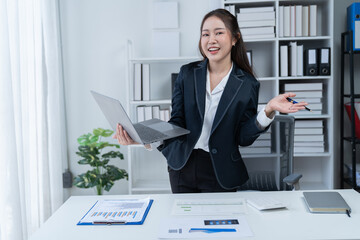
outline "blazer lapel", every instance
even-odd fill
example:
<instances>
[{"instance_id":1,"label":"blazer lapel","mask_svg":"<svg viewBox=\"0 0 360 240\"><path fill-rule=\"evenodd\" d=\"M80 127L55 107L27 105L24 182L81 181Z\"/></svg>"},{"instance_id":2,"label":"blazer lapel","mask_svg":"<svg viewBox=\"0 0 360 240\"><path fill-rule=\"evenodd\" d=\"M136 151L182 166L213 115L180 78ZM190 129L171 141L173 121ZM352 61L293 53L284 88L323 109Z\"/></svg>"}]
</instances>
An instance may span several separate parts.
<instances>
[{"instance_id":1,"label":"blazer lapel","mask_svg":"<svg viewBox=\"0 0 360 240\"><path fill-rule=\"evenodd\" d=\"M204 118L205 105L206 89L206 80L207 66L207 59L200 63L199 63L198 67L194 69L195 89L196 95L196 99L198 110L200 114L202 121Z\"/></svg>"},{"instance_id":2,"label":"blazer lapel","mask_svg":"<svg viewBox=\"0 0 360 240\"><path fill-rule=\"evenodd\" d=\"M219 124L224 116L227 110L236 96L240 89L243 84L244 80L240 77L244 75L241 69L236 67L235 63L234 65L233 70L229 77L228 81L225 87L224 91L222 95L216 112L211 131L211 135L212 134Z\"/></svg>"}]
</instances>

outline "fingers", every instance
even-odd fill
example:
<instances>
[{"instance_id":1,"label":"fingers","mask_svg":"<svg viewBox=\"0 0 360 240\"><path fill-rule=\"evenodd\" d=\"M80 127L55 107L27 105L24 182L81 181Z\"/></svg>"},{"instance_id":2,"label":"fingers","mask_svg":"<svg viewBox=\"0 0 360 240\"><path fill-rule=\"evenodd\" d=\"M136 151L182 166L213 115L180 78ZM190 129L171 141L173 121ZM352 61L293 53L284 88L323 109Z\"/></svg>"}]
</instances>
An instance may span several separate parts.
<instances>
[{"instance_id":1,"label":"fingers","mask_svg":"<svg viewBox=\"0 0 360 240\"><path fill-rule=\"evenodd\" d=\"M119 144L124 145L129 145L129 143L124 133L125 129L124 131L122 127L120 124L118 124L116 130L116 136L115 134L117 141L118 139Z\"/></svg>"},{"instance_id":2,"label":"fingers","mask_svg":"<svg viewBox=\"0 0 360 240\"><path fill-rule=\"evenodd\" d=\"M291 92L282 94L285 98L291 97L289 98L294 97L297 95L294 93Z\"/></svg>"},{"instance_id":3,"label":"fingers","mask_svg":"<svg viewBox=\"0 0 360 240\"><path fill-rule=\"evenodd\" d=\"M133 140L132 139L124 129L123 132L123 133L128 144L136 144L138 143Z\"/></svg>"}]
</instances>

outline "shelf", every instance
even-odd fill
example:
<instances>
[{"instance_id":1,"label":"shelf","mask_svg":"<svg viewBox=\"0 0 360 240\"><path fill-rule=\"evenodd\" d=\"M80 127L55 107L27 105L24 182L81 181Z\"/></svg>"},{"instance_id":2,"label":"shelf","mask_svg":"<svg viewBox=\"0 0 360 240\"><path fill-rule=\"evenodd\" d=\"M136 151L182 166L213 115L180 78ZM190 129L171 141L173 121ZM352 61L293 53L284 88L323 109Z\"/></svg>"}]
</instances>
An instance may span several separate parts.
<instances>
[{"instance_id":1,"label":"shelf","mask_svg":"<svg viewBox=\"0 0 360 240\"><path fill-rule=\"evenodd\" d=\"M260 81L276 81L276 78L274 77L258 77L257 80Z\"/></svg>"},{"instance_id":2,"label":"shelf","mask_svg":"<svg viewBox=\"0 0 360 240\"><path fill-rule=\"evenodd\" d=\"M352 137L344 137L344 140L351 142L353 141ZM356 138L355 141L356 144L360 144L360 139L358 138Z\"/></svg>"},{"instance_id":3,"label":"shelf","mask_svg":"<svg viewBox=\"0 0 360 240\"><path fill-rule=\"evenodd\" d=\"M165 99L163 100L157 100L141 101L130 101L130 104L133 105L156 105L167 104L171 104L171 100L169 99Z\"/></svg>"},{"instance_id":4,"label":"shelf","mask_svg":"<svg viewBox=\"0 0 360 240\"><path fill-rule=\"evenodd\" d=\"M294 119L315 119L313 118L321 119L325 119L330 118L332 117L328 114L320 114L322 115L316 114L308 114L304 115L292 115L296 118Z\"/></svg>"},{"instance_id":5,"label":"shelf","mask_svg":"<svg viewBox=\"0 0 360 240\"><path fill-rule=\"evenodd\" d=\"M278 38L280 42L281 41L301 41L318 40L331 40L331 37L329 36L317 36L313 37L286 37Z\"/></svg>"},{"instance_id":6,"label":"shelf","mask_svg":"<svg viewBox=\"0 0 360 240\"><path fill-rule=\"evenodd\" d=\"M191 56L189 57L184 57L166 58L134 58L129 60L133 63L157 63L170 62L168 63L177 62L186 62L199 61L203 59L202 57Z\"/></svg>"},{"instance_id":7,"label":"shelf","mask_svg":"<svg viewBox=\"0 0 360 240\"><path fill-rule=\"evenodd\" d=\"M245 40L244 38L244 42L246 43L257 42L275 42L276 40L276 38L265 38L261 39L247 39Z\"/></svg>"},{"instance_id":8,"label":"shelf","mask_svg":"<svg viewBox=\"0 0 360 240\"><path fill-rule=\"evenodd\" d=\"M307 80L307 79L311 80L320 79L318 80L325 79L331 79L331 76L319 75L317 76L296 76L292 77L292 76L283 77L279 77L279 80Z\"/></svg>"},{"instance_id":9,"label":"shelf","mask_svg":"<svg viewBox=\"0 0 360 240\"><path fill-rule=\"evenodd\" d=\"M360 51L353 51L353 54L358 55L356 54L360 54ZM350 51L344 51L343 54L350 54Z\"/></svg>"},{"instance_id":10,"label":"shelf","mask_svg":"<svg viewBox=\"0 0 360 240\"><path fill-rule=\"evenodd\" d=\"M323 152L325 153L294 153L294 157L329 157L332 155L328 152Z\"/></svg>"},{"instance_id":11,"label":"shelf","mask_svg":"<svg viewBox=\"0 0 360 240\"><path fill-rule=\"evenodd\" d=\"M242 0L224 0L224 4L240 4L245 2ZM251 3L261 3L263 5L265 3L274 3L274 1L272 0L252 0ZM246 3L248 3L247 1Z\"/></svg>"},{"instance_id":12,"label":"shelf","mask_svg":"<svg viewBox=\"0 0 360 240\"><path fill-rule=\"evenodd\" d=\"M347 98L351 98L351 94L344 94L343 96ZM360 94L354 94L354 98L360 98Z\"/></svg>"}]
</instances>

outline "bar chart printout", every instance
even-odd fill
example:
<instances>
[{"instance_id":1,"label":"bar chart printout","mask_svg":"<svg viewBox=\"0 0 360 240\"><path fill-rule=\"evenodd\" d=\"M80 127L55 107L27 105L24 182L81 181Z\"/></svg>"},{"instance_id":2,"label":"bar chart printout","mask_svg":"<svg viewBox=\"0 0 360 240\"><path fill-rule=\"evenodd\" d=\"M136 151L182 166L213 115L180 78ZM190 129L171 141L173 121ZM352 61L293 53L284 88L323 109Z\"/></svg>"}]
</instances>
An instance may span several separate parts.
<instances>
[{"instance_id":1,"label":"bar chart printout","mask_svg":"<svg viewBox=\"0 0 360 240\"><path fill-rule=\"evenodd\" d=\"M124 199L118 200L114 199L110 200L98 200L95 204L85 216L80 220L79 224L86 223L124 223L140 222L143 218L150 203L150 198L143 199Z\"/></svg>"}]
</instances>

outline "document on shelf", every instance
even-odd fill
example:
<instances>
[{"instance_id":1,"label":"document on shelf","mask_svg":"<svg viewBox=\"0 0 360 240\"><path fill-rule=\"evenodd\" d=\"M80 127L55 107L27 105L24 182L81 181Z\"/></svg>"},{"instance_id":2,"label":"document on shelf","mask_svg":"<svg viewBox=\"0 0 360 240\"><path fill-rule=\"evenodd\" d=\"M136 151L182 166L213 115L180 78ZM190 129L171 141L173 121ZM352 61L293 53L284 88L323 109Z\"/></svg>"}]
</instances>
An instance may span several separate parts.
<instances>
[{"instance_id":1,"label":"document on shelf","mask_svg":"<svg viewBox=\"0 0 360 240\"><path fill-rule=\"evenodd\" d=\"M121 199L101 200L97 201L78 223L77 225L98 225L133 224L142 224L144 221L153 201L149 198L142 199Z\"/></svg>"},{"instance_id":2,"label":"document on shelf","mask_svg":"<svg viewBox=\"0 0 360 240\"><path fill-rule=\"evenodd\" d=\"M228 217L194 217L180 217L164 219L160 226L159 233L159 239L169 239L178 238L176 239L199 238L203 239L212 238L217 238L221 239L228 238L253 237L253 234L245 217L243 216L237 216L236 218L226 216Z\"/></svg>"},{"instance_id":3,"label":"document on shelf","mask_svg":"<svg viewBox=\"0 0 360 240\"><path fill-rule=\"evenodd\" d=\"M172 210L172 215L227 215L244 214L246 210L245 200L241 198L237 198L235 199L202 199L204 200L198 199L179 199L175 201Z\"/></svg>"}]
</instances>

